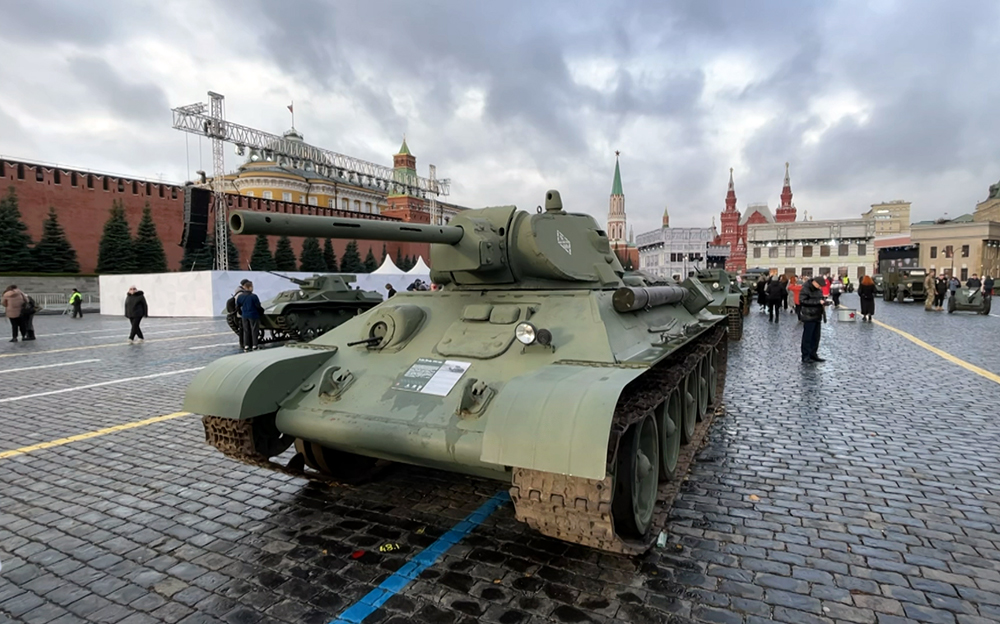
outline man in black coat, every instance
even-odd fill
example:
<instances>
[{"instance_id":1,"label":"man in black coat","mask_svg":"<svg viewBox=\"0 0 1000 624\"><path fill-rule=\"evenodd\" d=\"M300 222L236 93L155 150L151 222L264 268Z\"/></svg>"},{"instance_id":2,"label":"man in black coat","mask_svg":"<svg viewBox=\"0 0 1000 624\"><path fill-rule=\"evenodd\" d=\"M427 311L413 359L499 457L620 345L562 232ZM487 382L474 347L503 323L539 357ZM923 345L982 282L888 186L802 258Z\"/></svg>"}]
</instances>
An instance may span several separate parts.
<instances>
[{"instance_id":1,"label":"man in black coat","mask_svg":"<svg viewBox=\"0 0 1000 624\"><path fill-rule=\"evenodd\" d=\"M977 274L973 274L966 282L966 287L972 289L982 288L982 281L978 278Z\"/></svg>"},{"instance_id":2,"label":"man in black coat","mask_svg":"<svg viewBox=\"0 0 1000 624\"><path fill-rule=\"evenodd\" d=\"M801 358L803 363L814 362L821 362L826 361L817 354L821 336L821 322L827 322L824 307L825 303L822 291L822 286L818 279L809 279L803 287L800 293L801 312L800 316L803 326L803 330L801 342Z\"/></svg>"},{"instance_id":3,"label":"man in black coat","mask_svg":"<svg viewBox=\"0 0 1000 624\"><path fill-rule=\"evenodd\" d=\"M780 319L781 302L787 300L787 291L783 282L773 276L766 286L766 295L769 318L769 322L778 322Z\"/></svg>"},{"instance_id":4,"label":"man in black coat","mask_svg":"<svg viewBox=\"0 0 1000 624\"><path fill-rule=\"evenodd\" d=\"M131 320L131 329L129 339L133 344L135 337L144 342L144 337L140 328L141 320L148 315L148 310L143 291L137 290L135 286L129 288L125 301L125 316Z\"/></svg>"}]
</instances>

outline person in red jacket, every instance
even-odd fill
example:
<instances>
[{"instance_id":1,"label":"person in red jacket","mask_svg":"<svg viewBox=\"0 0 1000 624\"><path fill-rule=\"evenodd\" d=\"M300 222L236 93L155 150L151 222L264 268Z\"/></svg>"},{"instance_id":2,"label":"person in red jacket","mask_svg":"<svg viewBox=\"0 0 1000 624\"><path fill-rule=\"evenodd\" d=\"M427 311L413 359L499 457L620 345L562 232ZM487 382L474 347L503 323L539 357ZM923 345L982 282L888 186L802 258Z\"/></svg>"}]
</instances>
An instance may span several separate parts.
<instances>
[{"instance_id":1,"label":"person in red jacket","mask_svg":"<svg viewBox=\"0 0 1000 624\"><path fill-rule=\"evenodd\" d=\"M801 305L799 299L802 288L802 285L798 283L797 279L794 275L790 277L787 289L793 298L794 309L793 311L798 317L801 310Z\"/></svg>"},{"instance_id":2,"label":"person in red jacket","mask_svg":"<svg viewBox=\"0 0 1000 624\"><path fill-rule=\"evenodd\" d=\"M824 299L828 299L830 297L832 281L829 274L822 276L822 292Z\"/></svg>"}]
</instances>

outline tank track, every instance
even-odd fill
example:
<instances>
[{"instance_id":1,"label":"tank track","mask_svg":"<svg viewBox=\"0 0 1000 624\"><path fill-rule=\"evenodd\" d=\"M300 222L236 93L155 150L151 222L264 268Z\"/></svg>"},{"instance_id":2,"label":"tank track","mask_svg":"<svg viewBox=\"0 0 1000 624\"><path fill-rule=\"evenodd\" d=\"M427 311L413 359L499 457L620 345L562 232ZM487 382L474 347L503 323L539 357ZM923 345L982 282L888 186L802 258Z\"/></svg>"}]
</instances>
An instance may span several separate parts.
<instances>
[{"instance_id":1,"label":"tank track","mask_svg":"<svg viewBox=\"0 0 1000 624\"><path fill-rule=\"evenodd\" d=\"M728 350L727 326L721 324L705 334L696 344L688 346L654 366L623 391L614 412L607 459L607 475L602 481L519 468L514 469L510 494L515 506L516 518L542 534L565 541L616 553L637 555L649 550L666 521L669 509L714 417L724 413L723 396L726 374ZM694 371L700 359L713 348L718 348L720 359L718 367L715 401L709 406L703 421L698 425L693 442L682 448L674 478L660 483L653 521L644 540L627 540L615 534L611 510L613 488L612 473L618 441L627 427L649 413L673 391L687 374Z\"/></svg>"},{"instance_id":2,"label":"tank track","mask_svg":"<svg viewBox=\"0 0 1000 624\"><path fill-rule=\"evenodd\" d=\"M743 313L740 307L727 307L728 329L729 340L734 341L741 341L743 333Z\"/></svg>"},{"instance_id":3,"label":"tank track","mask_svg":"<svg viewBox=\"0 0 1000 624\"><path fill-rule=\"evenodd\" d=\"M288 465L284 466L271 460L256 449L253 437L253 420L237 420L212 416L202 416L207 442L228 457L249 465L260 467L288 475L303 478L326 485L349 486L320 473L304 470L304 458L299 454L294 455Z\"/></svg>"}]
</instances>

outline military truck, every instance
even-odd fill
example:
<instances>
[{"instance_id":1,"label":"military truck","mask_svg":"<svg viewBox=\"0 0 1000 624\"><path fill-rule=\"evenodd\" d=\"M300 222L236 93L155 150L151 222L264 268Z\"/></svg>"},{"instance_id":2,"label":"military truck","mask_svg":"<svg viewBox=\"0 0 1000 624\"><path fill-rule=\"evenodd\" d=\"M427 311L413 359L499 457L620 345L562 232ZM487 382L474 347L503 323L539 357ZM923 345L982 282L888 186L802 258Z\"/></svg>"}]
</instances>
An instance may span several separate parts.
<instances>
[{"instance_id":1,"label":"military truck","mask_svg":"<svg viewBox=\"0 0 1000 624\"><path fill-rule=\"evenodd\" d=\"M311 472L338 481L367 479L387 460L501 480L509 485L516 517L544 535L605 550L633 554L644 552L655 540L671 498L693 452L681 459L681 444L696 444L722 403L728 347L726 318L706 311L712 292L694 276L679 285L644 286L637 275L624 282L624 271L602 227L588 214L565 211L558 191L549 191L537 213L504 206L462 211L446 225L385 222L236 210L229 217L233 233L349 238L430 243L431 277L443 290L401 293L311 341L219 359L198 373L187 390L183 409L203 415L207 441L229 456L245 462L295 472L305 465ZM297 451L285 467L270 460L293 445Z\"/></svg>"},{"instance_id":2,"label":"military truck","mask_svg":"<svg viewBox=\"0 0 1000 624\"><path fill-rule=\"evenodd\" d=\"M262 303L264 314L260 321L259 344L292 340L299 341L309 341L362 312L367 310L382 302L383 298L379 293L350 288L350 284L356 281L355 275L332 274L314 275L310 278L300 279L268 271L274 275L284 278L297 285L297 289L285 291ZM231 329L238 334L242 331L241 321L235 311L235 297L227 301L226 320Z\"/></svg>"},{"instance_id":3,"label":"military truck","mask_svg":"<svg viewBox=\"0 0 1000 624\"><path fill-rule=\"evenodd\" d=\"M741 341L743 333L743 317L749 310L749 290L743 291L729 273L721 269L700 269L694 274L702 283L710 288L713 298L707 308L710 313L727 316L730 341Z\"/></svg>"},{"instance_id":4,"label":"military truck","mask_svg":"<svg viewBox=\"0 0 1000 624\"><path fill-rule=\"evenodd\" d=\"M875 290L877 295L882 295L884 292L884 278L882 274L874 274L872 277L875 286Z\"/></svg>"},{"instance_id":5,"label":"military truck","mask_svg":"<svg viewBox=\"0 0 1000 624\"><path fill-rule=\"evenodd\" d=\"M981 315L986 315L990 314L991 308L991 296L985 294L981 287L972 288L962 287L957 289L955 293L947 298L946 308L948 313L953 313L957 311L966 311L975 312Z\"/></svg>"},{"instance_id":6,"label":"military truck","mask_svg":"<svg viewBox=\"0 0 1000 624\"><path fill-rule=\"evenodd\" d=\"M924 301L928 295L925 290L924 283L927 273L924 268L905 268L899 267L896 271L890 272L884 276L883 297L884 301L895 301L901 303L908 299L915 301Z\"/></svg>"}]
</instances>

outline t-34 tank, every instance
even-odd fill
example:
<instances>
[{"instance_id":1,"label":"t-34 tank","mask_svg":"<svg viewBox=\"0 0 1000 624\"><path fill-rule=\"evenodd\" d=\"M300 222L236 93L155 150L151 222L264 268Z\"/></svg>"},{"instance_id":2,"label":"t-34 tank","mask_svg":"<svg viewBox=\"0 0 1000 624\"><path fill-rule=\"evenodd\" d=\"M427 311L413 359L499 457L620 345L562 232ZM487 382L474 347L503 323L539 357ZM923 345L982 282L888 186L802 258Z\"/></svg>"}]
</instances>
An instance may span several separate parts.
<instances>
[{"instance_id":1,"label":"t-34 tank","mask_svg":"<svg viewBox=\"0 0 1000 624\"><path fill-rule=\"evenodd\" d=\"M681 458L682 444L696 439L696 422L721 406L727 358L726 319L706 311L712 293L694 277L674 286L625 285L623 270L605 234L590 215L564 212L559 194L551 190L535 215L509 206L463 211L446 226L240 211L232 212L230 226L235 233L429 242L433 282L444 285L442 291L402 292L366 313L349 320L311 342L223 358L202 369L187 390L184 409L203 415L207 440L232 458L281 470L296 470L303 464L336 480L362 479L386 460L498 479L509 484L517 518L548 536L612 551L637 554L649 547L665 514L656 512L669 502L694 447ZM267 461L294 443L298 451L285 469Z\"/></svg>"},{"instance_id":2,"label":"t-34 tank","mask_svg":"<svg viewBox=\"0 0 1000 624\"><path fill-rule=\"evenodd\" d=\"M976 312L981 315L986 315L990 314L991 308L991 296L985 295L982 288L978 287L974 288L963 287L956 290L954 295L948 297L946 307L948 313L953 313L957 311L969 311Z\"/></svg>"},{"instance_id":3,"label":"t-34 tank","mask_svg":"<svg viewBox=\"0 0 1000 624\"><path fill-rule=\"evenodd\" d=\"M362 312L380 304L383 299L379 293L350 288L350 284L357 279L352 275L314 275L310 278L301 279L267 271L272 274L288 280L297 285L298 289L283 291L274 297L263 302L264 314L260 321L260 342L264 343L291 340L309 341ZM227 302L227 322L233 331L238 333L243 330L235 309L230 310ZM229 300L234 303L235 296Z\"/></svg>"},{"instance_id":4,"label":"t-34 tank","mask_svg":"<svg viewBox=\"0 0 1000 624\"><path fill-rule=\"evenodd\" d=\"M709 288L713 298L707 308L710 313L727 316L729 333L729 340L738 341L742 339L744 310L749 310L749 292L744 292L728 272L722 269L701 269L694 274L705 286Z\"/></svg>"}]
</instances>

